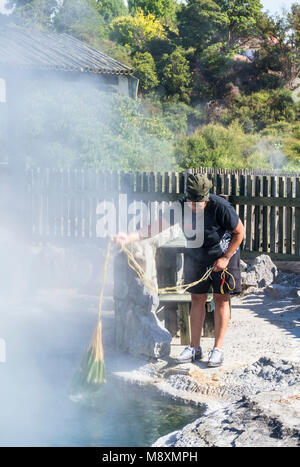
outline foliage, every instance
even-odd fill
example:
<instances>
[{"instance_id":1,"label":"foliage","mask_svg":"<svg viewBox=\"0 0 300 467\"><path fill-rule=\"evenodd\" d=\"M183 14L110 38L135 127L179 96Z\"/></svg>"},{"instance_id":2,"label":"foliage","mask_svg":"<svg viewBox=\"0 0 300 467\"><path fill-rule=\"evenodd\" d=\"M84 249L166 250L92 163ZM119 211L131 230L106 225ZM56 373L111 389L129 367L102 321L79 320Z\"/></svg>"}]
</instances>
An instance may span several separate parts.
<instances>
[{"instance_id":1,"label":"foliage","mask_svg":"<svg viewBox=\"0 0 300 467\"><path fill-rule=\"evenodd\" d=\"M282 77L284 83L289 83L299 75L300 65L300 60L299 49L300 41L299 26L300 22L299 17L300 10L299 6L294 5L290 14L282 17L278 16L270 20L264 25L263 34L265 39L258 53L256 67L261 73L265 73L269 71Z\"/></svg>"},{"instance_id":2,"label":"foliage","mask_svg":"<svg viewBox=\"0 0 300 467\"><path fill-rule=\"evenodd\" d=\"M178 166L186 168L207 165L226 167L263 167L280 166L299 169L300 159L299 103L296 98L300 64L299 48L300 36L300 7L296 2L287 13L274 17L262 12L260 0L188 0L181 2L174 0L128 0L128 9L122 0L9 0L8 7L16 6L11 16L0 15L1 25L10 22L70 34L86 42L132 68L140 81L139 94L142 99L132 101L116 95L108 96L89 86L76 85L70 90L62 83L56 83L57 88L42 89L33 83L28 94L24 94L26 113L16 116L23 131L21 144L30 163L59 164L63 166L84 165L114 168L150 170L174 167L174 146ZM5 148L4 132L6 115L0 104L0 146ZM242 61L241 53L256 46L255 58L251 61ZM38 159L41 152L43 160Z\"/></svg>"},{"instance_id":3,"label":"foliage","mask_svg":"<svg viewBox=\"0 0 300 467\"><path fill-rule=\"evenodd\" d=\"M225 168L242 168L247 167L248 158L255 153L255 145L258 137L245 134L240 126L234 124L226 128L218 124L209 124L198 128L195 132L188 136L180 138L177 143L175 150L175 156L178 164L182 169L191 168L197 168L201 166Z\"/></svg>"},{"instance_id":4,"label":"foliage","mask_svg":"<svg viewBox=\"0 0 300 467\"><path fill-rule=\"evenodd\" d=\"M126 6L125 5L123 0L97 0L98 5L98 9L99 14L103 17L106 22L110 22L115 18L119 16L123 16L127 14L128 10Z\"/></svg>"},{"instance_id":5,"label":"foliage","mask_svg":"<svg viewBox=\"0 0 300 467\"><path fill-rule=\"evenodd\" d=\"M186 4L183 4L177 16L178 22L179 36L184 47L193 47L198 51L202 50L216 41L220 32L224 33L229 24L228 18L225 12L223 12L221 7L215 0L188 0Z\"/></svg>"},{"instance_id":6,"label":"foliage","mask_svg":"<svg viewBox=\"0 0 300 467\"><path fill-rule=\"evenodd\" d=\"M110 93L103 93L87 82L79 83L73 83L71 87L63 81L49 82L47 87L41 86L38 81L33 81L24 93L23 100L20 104L20 111L16 118L16 124L20 127L19 142L26 158L27 164L34 166L49 166L72 167L89 166L107 169L142 170L169 170L174 166L172 153L173 143L173 135L164 123L160 116L154 117L147 114L140 100L135 100ZM6 116L2 113L4 121Z\"/></svg>"},{"instance_id":7,"label":"foliage","mask_svg":"<svg viewBox=\"0 0 300 467\"><path fill-rule=\"evenodd\" d=\"M132 50L140 50L147 45L148 42L156 38L163 38L165 34L162 24L156 19L154 15L150 14L145 15L140 9L134 16L119 17L112 21L110 25L110 35L111 39L116 41L121 44L132 48Z\"/></svg>"},{"instance_id":8,"label":"foliage","mask_svg":"<svg viewBox=\"0 0 300 467\"><path fill-rule=\"evenodd\" d=\"M162 55L162 64L161 82L164 87L165 91L168 96L172 96L173 100L180 100L184 102L189 102L190 98L191 84L191 77L189 68L189 64L187 60L184 55L184 50L178 47L170 55L166 54Z\"/></svg>"},{"instance_id":9,"label":"foliage","mask_svg":"<svg viewBox=\"0 0 300 467\"><path fill-rule=\"evenodd\" d=\"M140 80L140 88L145 91L148 91L156 87L159 83L157 75L155 62L153 58L149 52L137 52L134 57L133 64L135 72L135 76Z\"/></svg>"},{"instance_id":10,"label":"foliage","mask_svg":"<svg viewBox=\"0 0 300 467\"><path fill-rule=\"evenodd\" d=\"M128 0L128 5L129 11L133 16L138 10L142 10L146 14L153 14L157 18L164 21L166 23L173 23L175 20L177 4L176 0Z\"/></svg>"},{"instance_id":11,"label":"foliage","mask_svg":"<svg viewBox=\"0 0 300 467\"><path fill-rule=\"evenodd\" d=\"M18 1L12 15L15 22L21 25L28 27L35 26L41 28L47 28L51 27L51 17L55 12L56 8L56 4L55 0L32 0L30 1ZM15 1L8 4L9 7L13 7Z\"/></svg>"},{"instance_id":12,"label":"foliage","mask_svg":"<svg viewBox=\"0 0 300 467\"><path fill-rule=\"evenodd\" d=\"M248 96L244 95L236 99L236 100L231 109L223 119L225 123L231 122L233 120L238 120L239 122L247 132L259 131L262 130L267 126L280 121L285 121L292 122L296 120L298 113L298 106L294 103L291 92L285 89L279 89L270 91L266 90L254 93Z\"/></svg>"},{"instance_id":13,"label":"foliage","mask_svg":"<svg viewBox=\"0 0 300 467\"><path fill-rule=\"evenodd\" d=\"M105 22L103 17L99 13L99 5L96 0L64 0L63 4L53 19L53 27L59 32L65 32L85 41L91 44L95 43L99 37L103 37L106 35L105 30Z\"/></svg>"},{"instance_id":14,"label":"foliage","mask_svg":"<svg viewBox=\"0 0 300 467\"><path fill-rule=\"evenodd\" d=\"M248 38L258 33L257 25L261 16L261 11L262 5L260 0L220 0L216 2L221 5L222 10L226 13L228 20L227 38L230 46L232 46L243 38Z\"/></svg>"}]
</instances>

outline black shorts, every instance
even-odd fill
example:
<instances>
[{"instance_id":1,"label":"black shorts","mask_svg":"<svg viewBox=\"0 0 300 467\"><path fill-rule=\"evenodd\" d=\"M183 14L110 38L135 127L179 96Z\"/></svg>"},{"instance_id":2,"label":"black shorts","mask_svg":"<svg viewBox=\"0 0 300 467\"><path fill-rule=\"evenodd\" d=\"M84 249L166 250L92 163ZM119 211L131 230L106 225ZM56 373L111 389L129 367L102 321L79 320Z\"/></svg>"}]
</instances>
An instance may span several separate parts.
<instances>
[{"instance_id":1,"label":"black shorts","mask_svg":"<svg viewBox=\"0 0 300 467\"><path fill-rule=\"evenodd\" d=\"M231 258L228 264L227 269L232 276L226 273L225 278L226 281L223 285L223 289L224 293L236 294L240 294L242 290L241 283L240 256L240 249L235 253ZM194 282L201 278L210 267L198 261L189 255L184 255L184 283L186 284ZM201 294L209 292L211 286L214 293L221 293L222 279L221 275L222 271L218 272L211 272L210 276L205 280L187 289L187 292L194 294Z\"/></svg>"}]
</instances>

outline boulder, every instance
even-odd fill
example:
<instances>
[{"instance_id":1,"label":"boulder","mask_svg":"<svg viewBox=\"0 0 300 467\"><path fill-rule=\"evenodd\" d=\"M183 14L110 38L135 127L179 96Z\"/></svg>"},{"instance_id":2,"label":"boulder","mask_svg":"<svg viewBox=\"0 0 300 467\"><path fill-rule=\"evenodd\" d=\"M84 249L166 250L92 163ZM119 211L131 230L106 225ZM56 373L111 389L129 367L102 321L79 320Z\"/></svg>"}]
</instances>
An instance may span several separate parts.
<instances>
[{"instance_id":1,"label":"boulder","mask_svg":"<svg viewBox=\"0 0 300 467\"><path fill-rule=\"evenodd\" d=\"M261 255L256 257L252 264L247 266L247 269L241 272L242 286L243 290L251 289L251 291L258 289L264 288L272 284L278 273L277 268L268 255Z\"/></svg>"},{"instance_id":2,"label":"boulder","mask_svg":"<svg viewBox=\"0 0 300 467\"><path fill-rule=\"evenodd\" d=\"M296 288L292 286L276 284L273 284L265 288L265 293L266 293L276 299L283 299L288 298L295 299L299 298L299 293L300 291Z\"/></svg>"},{"instance_id":3,"label":"boulder","mask_svg":"<svg viewBox=\"0 0 300 467\"><path fill-rule=\"evenodd\" d=\"M156 315L156 311L159 305L158 294L152 289L157 289L157 284L154 247L149 243L145 241L132 245L132 251L136 259L145 272L146 277L149 282L147 287L130 267L125 253L120 253L116 255L114 263L114 291L115 313L115 344L118 349L136 356L144 356L158 359L168 357L170 353L171 334L167 331L159 321Z\"/></svg>"}]
</instances>

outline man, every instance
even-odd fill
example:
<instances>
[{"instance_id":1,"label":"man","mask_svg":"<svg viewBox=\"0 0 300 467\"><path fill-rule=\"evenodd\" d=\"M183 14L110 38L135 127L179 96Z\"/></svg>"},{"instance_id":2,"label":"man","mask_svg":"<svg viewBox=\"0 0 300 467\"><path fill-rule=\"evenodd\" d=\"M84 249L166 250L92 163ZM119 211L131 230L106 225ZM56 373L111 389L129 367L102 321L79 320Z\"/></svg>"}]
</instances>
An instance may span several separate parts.
<instances>
[{"instance_id":1,"label":"man","mask_svg":"<svg viewBox=\"0 0 300 467\"><path fill-rule=\"evenodd\" d=\"M209 289L212 285L215 308L215 342L208 361L208 366L213 367L219 366L224 362L222 347L230 316L230 306L229 301L230 293L241 294L240 253L239 247L244 237L244 227L232 205L221 197L209 193L213 183L205 175L197 174L188 174L187 181L186 196L178 201L182 206L187 205L195 213L204 212L204 240L201 247L187 248L184 255L184 283L188 284L196 281L204 275L208 268L213 267L212 271L207 279L189 288L192 300L190 317L191 329L191 342L177 358L179 362L188 362L204 358L200 342L205 316L205 306ZM141 237L138 231L129 235L120 233L114 238L117 243L123 244L139 240ZM225 283L220 273L227 268L226 279Z\"/></svg>"}]
</instances>

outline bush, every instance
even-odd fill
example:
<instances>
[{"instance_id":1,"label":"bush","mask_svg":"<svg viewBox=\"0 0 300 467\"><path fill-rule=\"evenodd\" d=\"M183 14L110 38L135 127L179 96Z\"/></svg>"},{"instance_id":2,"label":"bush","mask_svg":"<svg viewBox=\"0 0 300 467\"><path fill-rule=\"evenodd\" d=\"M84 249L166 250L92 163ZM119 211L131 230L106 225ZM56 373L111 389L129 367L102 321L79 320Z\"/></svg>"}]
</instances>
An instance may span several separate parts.
<instances>
[{"instance_id":1,"label":"bush","mask_svg":"<svg viewBox=\"0 0 300 467\"><path fill-rule=\"evenodd\" d=\"M113 20L110 25L110 36L112 40L114 40L123 45L128 45L133 50L142 50L150 40L157 38L163 38L165 35L164 29L160 22L151 14L146 15L140 10L133 16L127 16L119 17Z\"/></svg>"},{"instance_id":2,"label":"bush","mask_svg":"<svg viewBox=\"0 0 300 467\"><path fill-rule=\"evenodd\" d=\"M231 109L223 119L223 122L229 123L236 119L239 123L248 132L260 131L268 126L280 122L292 122L296 120L298 111L297 106L293 100L291 92L284 89L277 90L265 90L250 94L249 96L244 95L236 99L236 100Z\"/></svg>"},{"instance_id":3,"label":"bush","mask_svg":"<svg viewBox=\"0 0 300 467\"><path fill-rule=\"evenodd\" d=\"M180 138L176 144L175 153L176 160L178 164L182 169L193 168L197 168L201 166L209 167L228 168L244 168L248 166L248 158L255 153L255 145L257 142L257 137L245 134L240 126L236 124L230 126L226 128L219 124L210 124L201 127L190 135Z\"/></svg>"},{"instance_id":4,"label":"bush","mask_svg":"<svg viewBox=\"0 0 300 467\"><path fill-rule=\"evenodd\" d=\"M170 55L166 54L162 55L161 76L161 83L164 87L167 96L172 96L175 101L180 100L184 102L189 102L191 89L191 75L188 62L184 55L184 50L178 46Z\"/></svg>"},{"instance_id":5,"label":"bush","mask_svg":"<svg viewBox=\"0 0 300 467\"><path fill-rule=\"evenodd\" d=\"M170 170L174 168L173 151L173 135L164 123L162 115L152 116L148 115L139 99L135 100L115 94L101 91L88 81L73 83L59 81L47 82L47 88L34 80L24 92L15 123L20 129L18 137L22 153L28 165L33 166L82 167L87 166L104 169L133 170ZM0 120L5 128L5 107L0 106ZM0 142L5 144L0 131Z\"/></svg>"},{"instance_id":6,"label":"bush","mask_svg":"<svg viewBox=\"0 0 300 467\"><path fill-rule=\"evenodd\" d=\"M141 53L143 52L137 52L134 57L133 61L134 69L134 73L136 77L140 80L140 88L144 90L144 91L148 91L156 87L159 83L157 75L155 62L151 54L147 52Z\"/></svg>"}]
</instances>

